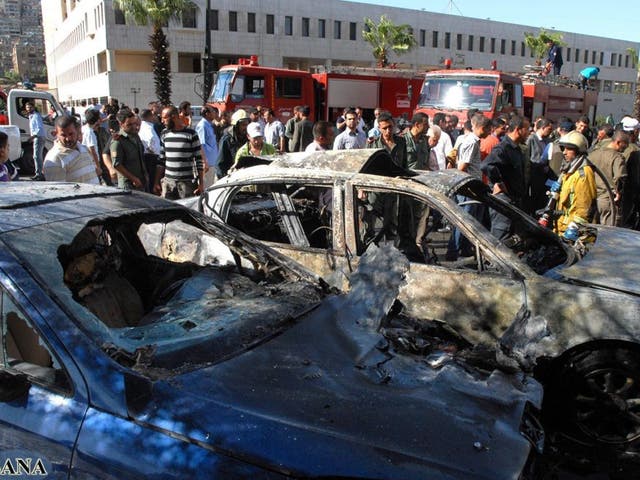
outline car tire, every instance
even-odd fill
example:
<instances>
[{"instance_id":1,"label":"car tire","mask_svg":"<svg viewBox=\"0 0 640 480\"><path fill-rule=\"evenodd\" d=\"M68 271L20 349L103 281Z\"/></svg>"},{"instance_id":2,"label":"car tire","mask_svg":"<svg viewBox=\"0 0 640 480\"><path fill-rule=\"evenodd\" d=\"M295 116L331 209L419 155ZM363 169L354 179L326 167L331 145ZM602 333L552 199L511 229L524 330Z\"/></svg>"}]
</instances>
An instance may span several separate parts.
<instances>
[{"instance_id":1,"label":"car tire","mask_svg":"<svg viewBox=\"0 0 640 480\"><path fill-rule=\"evenodd\" d=\"M564 356L553 364L552 372L545 382L545 401L543 408L546 430L558 435L564 443L585 454L585 459L599 457L606 465L618 465L630 462L640 465L640 349L628 344L613 342L574 351Z\"/></svg>"}]
</instances>

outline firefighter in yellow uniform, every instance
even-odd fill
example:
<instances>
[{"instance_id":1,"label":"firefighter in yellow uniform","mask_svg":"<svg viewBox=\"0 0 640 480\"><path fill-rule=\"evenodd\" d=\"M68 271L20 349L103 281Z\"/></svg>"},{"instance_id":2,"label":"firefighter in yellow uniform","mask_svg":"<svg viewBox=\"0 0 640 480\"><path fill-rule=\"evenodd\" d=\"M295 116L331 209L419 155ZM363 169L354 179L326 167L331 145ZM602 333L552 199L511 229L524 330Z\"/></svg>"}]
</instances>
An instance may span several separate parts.
<instances>
[{"instance_id":1,"label":"firefighter in yellow uniform","mask_svg":"<svg viewBox=\"0 0 640 480\"><path fill-rule=\"evenodd\" d=\"M597 195L594 170L589 166L587 156L588 143L585 137L577 131L572 131L562 137L558 143L563 152L564 159L561 169L560 181L561 185L557 207L562 213L557 222L556 231L559 235L564 234L570 223L585 224L592 221L594 206Z\"/></svg>"}]
</instances>

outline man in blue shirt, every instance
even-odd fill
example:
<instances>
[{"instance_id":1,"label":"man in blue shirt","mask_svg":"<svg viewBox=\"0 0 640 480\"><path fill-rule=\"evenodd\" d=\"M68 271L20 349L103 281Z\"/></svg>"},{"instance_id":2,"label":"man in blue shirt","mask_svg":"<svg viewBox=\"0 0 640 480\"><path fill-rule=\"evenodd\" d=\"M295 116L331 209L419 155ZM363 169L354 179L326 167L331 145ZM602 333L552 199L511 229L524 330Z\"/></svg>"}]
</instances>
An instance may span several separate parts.
<instances>
[{"instance_id":1,"label":"man in blue shirt","mask_svg":"<svg viewBox=\"0 0 640 480\"><path fill-rule=\"evenodd\" d=\"M195 128L202 146L204 155L204 164L205 172L211 171L213 173L219 175L217 164L218 152L217 138L215 132L212 122L217 119L217 109L209 106L203 106L201 110L202 117ZM207 187L216 180L215 178L204 179Z\"/></svg>"},{"instance_id":2,"label":"man in blue shirt","mask_svg":"<svg viewBox=\"0 0 640 480\"><path fill-rule=\"evenodd\" d=\"M592 67L587 67L580 71L579 75L581 83L581 87L586 90L587 86L591 79L596 79L600 71L599 67L591 66Z\"/></svg>"},{"instance_id":3,"label":"man in blue shirt","mask_svg":"<svg viewBox=\"0 0 640 480\"><path fill-rule=\"evenodd\" d=\"M34 104L28 101L25 105L25 110L29 118L30 132L30 139L33 143L33 152L34 168L35 174L32 178L32 180L41 181L45 180L42 170L43 164L43 152L45 144L46 133L44 127L41 115L35 108Z\"/></svg>"}]
</instances>

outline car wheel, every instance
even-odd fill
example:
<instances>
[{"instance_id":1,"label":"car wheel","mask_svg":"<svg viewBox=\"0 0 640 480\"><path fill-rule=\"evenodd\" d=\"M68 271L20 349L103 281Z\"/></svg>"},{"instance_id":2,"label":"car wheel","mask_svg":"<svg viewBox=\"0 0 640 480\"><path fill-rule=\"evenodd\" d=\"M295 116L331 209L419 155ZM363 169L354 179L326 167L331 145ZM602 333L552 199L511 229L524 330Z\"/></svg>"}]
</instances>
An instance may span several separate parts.
<instances>
[{"instance_id":1,"label":"car wheel","mask_svg":"<svg viewBox=\"0 0 640 480\"><path fill-rule=\"evenodd\" d=\"M545 404L543 408L547 430L553 430L586 452L588 456L596 455L614 457L607 460L616 462L632 460L637 463L640 440L640 350L627 345L612 343L598 348L573 352L554 365L553 373L545 384Z\"/></svg>"}]
</instances>

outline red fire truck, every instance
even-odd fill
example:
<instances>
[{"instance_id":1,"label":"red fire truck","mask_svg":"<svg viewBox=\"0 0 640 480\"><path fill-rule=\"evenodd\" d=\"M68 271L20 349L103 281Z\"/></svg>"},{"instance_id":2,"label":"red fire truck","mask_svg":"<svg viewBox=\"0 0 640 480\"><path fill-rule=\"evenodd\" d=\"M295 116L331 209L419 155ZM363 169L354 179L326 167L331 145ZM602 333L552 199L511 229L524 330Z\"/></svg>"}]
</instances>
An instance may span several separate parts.
<instances>
[{"instance_id":1,"label":"red fire truck","mask_svg":"<svg viewBox=\"0 0 640 480\"><path fill-rule=\"evenodd\" d=\"M575 122L580 115L587 115L593 125L595 119L598 97L597 91L580 89L538 81L529 81L525 80L523 85L524 89L524 112L527 117L533 119L542 116L555 122L562 116L567 116Z\"/></svg>"},{"instance_id":2,"label":"red fire truck","mask_svg":"<svg viewBox=\"0 0 640 480\"><path fill-rule=\"evenodd\" d=\"M476 108L487 117L493 118L499 115L514 112L532 119L543 116L555 121L562 116L567 116L575 121L579 115L587 114L593 123L597 102L597 92L579 89L575 87L551 83L543 79L527 78L523 80L523 76L494 70L439 70L426 73L425 78L418 101L417 110L428 114L431 119L435 113L441 112L457 115L461 122L465 121L469 109Z\"/></svg>"},{"instance_id":3,"label":"red fire truck","mask_svg":"<svg viewBox=\"0 0 640 480\"><path fill-rule=\"evenodd\" d=\"M395 69L384 69L349 67L337 67L333 69L323 69L317 73L279 68L263 67L258 64L257 57L253 56L247 59L241 59L237 65L223 66L218 72L208 103L221 111L260 106L271 107L279 119L283 122L291 118L295 105L308 105L311 109L311 118L334 121L346 106L358 106L363 109L366 117L371 119L375 108L379 106L389 111L396 117L410 117L416 106L418 94L425 76L414 71Z\"/></svg>"}]
</instances>

